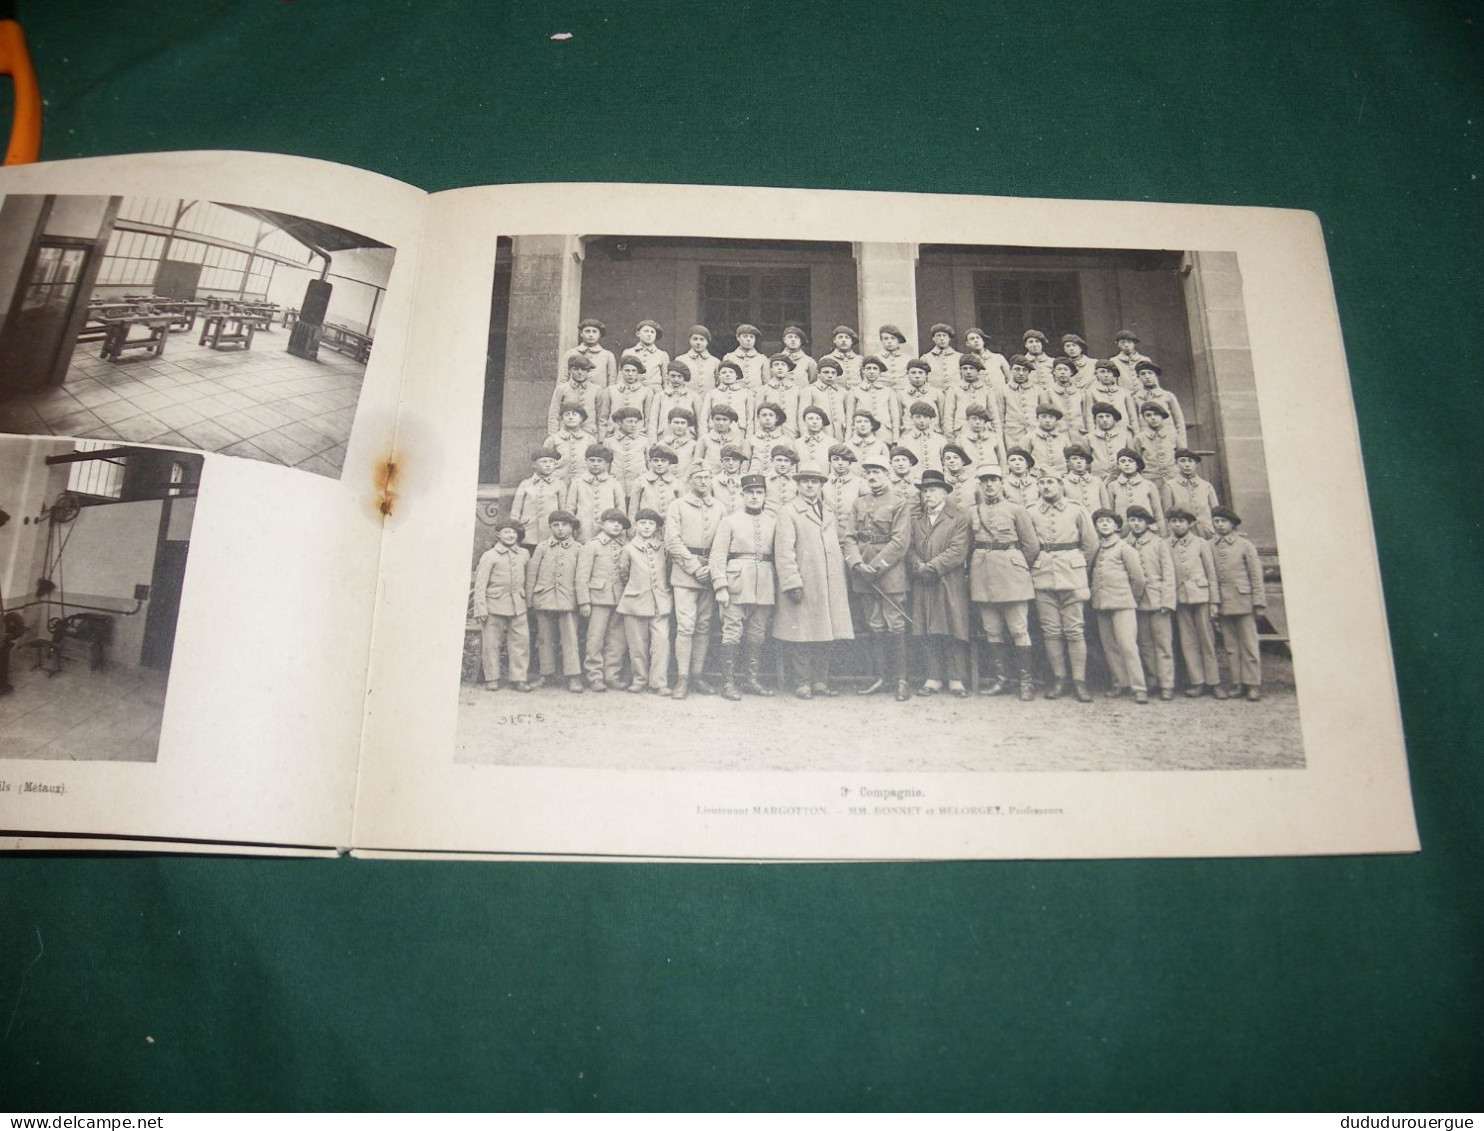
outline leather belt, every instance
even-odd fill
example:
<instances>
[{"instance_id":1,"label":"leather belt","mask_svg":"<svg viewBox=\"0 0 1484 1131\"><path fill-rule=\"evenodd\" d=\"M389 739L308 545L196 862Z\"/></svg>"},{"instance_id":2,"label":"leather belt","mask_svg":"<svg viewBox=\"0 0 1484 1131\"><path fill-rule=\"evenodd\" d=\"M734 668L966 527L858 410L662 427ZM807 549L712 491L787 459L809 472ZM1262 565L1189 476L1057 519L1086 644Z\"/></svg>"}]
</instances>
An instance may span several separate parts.
<instances>
[{"instance_id":1,"label":"leather belt","mask_svg":"<svg viewBox=\"0 0 1484 1131\"><path fill-rule=\"evenodd\" d=\"M1041 543L1040 548L1043 551L1055 552L1060 551L1080 550L1083 545L1079 542L1065 542L1063 543Z\"/></svg>"},{"instance_id":2,"label":"leather belt","mask_svg":"<svg viewBox=\"0 0 1484 1131\"><path fill-rule=\"evenodd\" d=\"M761 554L753 553L736 553L728 555L728 560L751 560L759 562L771 562L775 559L772 553L765 553Z\"/></svg>"},{"instance_id":3,"label":"leather belt","mask_svg":"<svg viewBox=\"0 0 1484 1131\"><path fill-rule=\"evenodd\" d=\"M702 557L709 556L709 549L703 549L687 546L684 548L694 555Z\"/></svg>"},{"instance_id":4,"label":"leather belt","mask_svg":"<svg viewBox=\"0 0 1484 1131\"><path fill-rule=\"evenodd\" d=\"M892 536L888 535L870 535L856 534L855 539L858 543L875 545L880 544L889 544L892 540Z\"/></svg>"},{"instance_id":5,"label":"leather belt","mask_svg":"<svg viewBox=\"0 0 1484 1131\"><path fill-rule=\"evenodd\" d=\"M1019 548L1021 544L1017 541L975 541L973 546L977 549L992 550L1005 550Z\"/></svg>"}]
</instances>

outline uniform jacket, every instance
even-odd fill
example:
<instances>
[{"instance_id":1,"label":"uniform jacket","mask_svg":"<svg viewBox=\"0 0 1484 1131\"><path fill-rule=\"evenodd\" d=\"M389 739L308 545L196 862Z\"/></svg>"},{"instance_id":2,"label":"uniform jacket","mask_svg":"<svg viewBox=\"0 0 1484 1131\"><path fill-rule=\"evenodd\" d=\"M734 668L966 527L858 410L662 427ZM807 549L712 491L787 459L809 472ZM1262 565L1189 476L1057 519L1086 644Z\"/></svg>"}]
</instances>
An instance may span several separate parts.
<instances>
[{"instance_id":1,"label":"uniform jacket","mask_svg":"<svg viewBox=\"0 0 1484 1131\"><path fill-rule=\"evenodd\" d=\"M781 351L788 356L793 365L793 376L796 383L801 389L811 386L817 381L817 363L802 349L796 351L786 350Z\"/></svg>"},{"instance_id":2,"label":"uniform jacket","mask_svg":"<svg viewBox=\"0 0 1484 1131\"><path fill-rule=\"evenodd\" d=\"M1078 503L1090 512L1109 506L1106 484L1103 480L1089 472L1081 475L1068 473L1062 476L1066 498Z\"/></svg>"},{"instance_id":3,"label":"uniform jacket","mask_svg":"<svg viewBox=\"0 0 1484 1131\"><path fill-rule=\"evenodd\" d=\"M569 361L576 357L584 358L593 365L588 380L601 388L617 382L618 378L618 369L614 354L601 345L590 347L579 345L564 352L559 366L557 378L559 383L566 380Z\"/></svg>"},{"instance_id":4,"label":"uniform jacket","mask_svg":"<svg viewBox=\"0 0 1484 1131\"><path fill-rule=\"evenodd\" d=\"M626 498L632 496L637 481L646 473L648 450L651 445L649 438L641 430L629 438L617 432L606 442L613 454L612 474L623 486Z\"/></svg>"},{"instance_id":5,"label":"uniform jacket","mask_svg":"<svg viewBox=\"0 0 1484 1131\"><path fill-rule=\"evenodd\" d=\"M537 545L527 572L527 601L536 611L575 611L578 606L576 591L577 560L580 549L579 543L573 538L560 542L553 538L548 538Z\"/></svg>"},{"instance_id":6,"label":"uniform jacket","mask_svg":"<svg viewBox=\"0 0 1484 1131\"><path fill-rule=\"evenodd\" d=\"M990 603L1028 601L1035 597L1029 568L1039 552L1039 540L1029 514L1025 508L1002 498L994 504L979 502L969 512L971 539L969 566L970 596L972 601ZM1002 549L990 548L995 543L1018 543L1018 547Z\"/></svg>"},{"instance_id":7,"label":"uniform jacket","mask_svg":"<svg viewBox=\"0 0 1484 1131\"><path fill-rule=\"evenodd\" d=\"M1110 476L1117 474L1116 459L1118 451L1133 446L1133 437L1127 427L1120 423L1115 423L1114 427L1106 432L1095 429L1088 434L1086 439L1093 456L1091 470L1095 475Z\"/></svg>"},{"instance_id":8,"label":"uniform jacket","mask_svg":"<svg viewBox=\"0 0 1484 1131\"><path fill-rule=\"evenodd\" d=\"M841 383L852 390L860 383L862 355L853 351L846 353L841 353L837 348L824 355L821 360L828 358L840 363L842 370Z\"/></svg>"},{"instance_id":9,"label":"uniform jacket","mask_svg":"<svg viewBox=\"0 0 1484 1131\"><path fill-rule=\"evenodd\" d=\"M947 475L947 480L950 486L950 502L961 511L966 513L978 502L978 483L971 468L967 468L956 477Z\"/></svg>"},{"instance_id":10,"label":"uniform jacket","mask_svg":"<svg viewBox=\"0 0 1484 1131\"><path fill-rule=\"evenodd\" d=\"M1102 541L1094 553L1090 574L1091 605L1100 611L1112 611L1137 608L1146 586L1144 574L1138 551L1125 540L1116 536L1112 541Z\"/></svg>"},{"instance_id":11,"label":"uniform jacket","mask_svg":"<svg viewBox=\"0 0 1484 1131\"><path fill-rule=\"evenodd\" d=\"M996 395L988 374L972 384L965 384L961 379L945 389L942 422L943 430L950 439L955 438L968 429L966 411L975 404L990 413L992 427L999 429L999 408Z\"/></svg>"},{"instance_id":12,"label":"uniform jacket","mask_svg":"<svg viewBox=\"0 0 1484 1131\"><path fill-rule=\"evenodd\" d=\"M769 358L757 349L747 352L738 349L729 352L723 356L722 361L731 361L741 368L743 375L742 383L746 388L755 389L766 381L769 370Z\"/></svg>"},{"instance_id":13,"label":"uniform jacket","mask_svg":"<svg viewBox=\"0 0 1484 1131\"><path fill-rule=\"evenodd\" d=\"M852 432L844 442L856 455L856 467L858 468L868 459L889 466L889 446L879 438L879 431L864 439Z\"/></svg>"},{"instance_id":14,"label":"uniform jacket","mask_svg":"<svg viewBox=\"0 0 1484 1131\"><path fill-rule=\"evenodd\" d=\"M1187 440L1185 419L1178 399L1167 390L1157 385L1148 391L1141 386L1130 394L1135 404L1136 413L1141 410L1144 404L1152 402L1160 404L1169 414L1167 426L1173 429L1178 446L1186 446ZM1141 418L1136 416L1134 421L1127 421L1131 427L1136 429Z\"/></svg>"},{"instance_id":15,"label":"uniform jacket","mask_svg":"<svg viewBox=\"0 0 1484 1131\"><path fill-rule=\"evenodd\" d=\"M732 602L754 605L775 605L777 592L774 553L777 518L766 510L754 516L744 510L727 516L719 525L709 559L713 585L718 593L726 588Z\"/></svg>"},{"instance_id":16,"label":"uniform jacket","mask_svg":"<svg viewBox=\"0 0 1484 1131\"><path fill-rule=\"evenodd\" d=\"M670 449L677 457L674 473L678 481L683 485L691 466L700 456L702 444L706 441L704 436L701 441L691 440L676 440L673 435L668 437L661 437L659 443ZM719 457L716 464L719 466Z\"/></svg>"},{"instance_id":17,"label":"uniform jacket","mask_svg":"<svg viewBox=\"0 0 1484 1131\"><path fill-rule=\"evenodd\" d=\"M1219 587L1219 613L1224 616L1251 614L1258 607L1267 605L1260 561L1255 545L1245 536L1235 532L1229 535L1213 539L1211 546L1215 561Z\"/></svg>"},{"instance_id":18,"label":"uniform jacket","mask_svg":"<svg viewBox=\"0 0 1484 1131\"><path fill-rule=\"evenodd\" d=\"M1196 517L1195 530L1202 539L1209 539L1215 534L1211 522L1211 511L1219 502L1215 489L1208 481L1198 475L1188 479L1177 473L1165 480L1162 490L1166 513L1177 508L1187 510Z\"/></svg>"},{"instance_id":19,"label":"uniform jacket","mask_svg":"<svg viewBox=\"0 0 1484 1131\"><path fill-rule=\"evenodd\" d=\"M597 442L596 436L584 428L574 432L568 432L561 428L548 435L545 445L557 449L560 455L554 476L560 480L564 487L584 471L586 451L589 446Z\"/></svg>"},{"instance_id":20,"label":"uniform jacket","mask_svg":"<svg viewBox=\"0 0 1484 1131\"><path fill-rule=\"evenodd\" d=\"M775 446L784 446L797 453L797 448L793 437L780 428L770 433L758 431L753 434L750 445L750 459L746 469L751 474L768 474L772 467L772 451Z\"/></svg>"},{"instance_id":21,"label":"uniform jacket","mask_svg":"<svg viewBox=\"0 0 1484 1131\"><path fill-rule=\"evenodd\" d=\"M1039 427L1030 433L1028 450L1035 461L1036 469L1060 478L1066 474L1067 466L1064 450L1068 443L1068 433L1060 427L1049 433L1042 431Z\"/></svg>"},{"instance_id":22,"label":"uniform jacket","mask_svg":"<svg viewBox=\"0 0 1484 1131\"><path fill-rule=\"evenodd\" d=\"M1080 432L1087 417L1087 400L1085 391L1077 385L1075 379L1071 384L1065 385L1060 384L1053 379L1041 392L1040 401L1053 404L1062 411L1061 427L1068 435L1075 435Z\"/></svg>"},{"instance_id":23,"label":"uniform jacket","mask_svg":"<svg viewBox=\"0 0 1484 1131\"><path fill-rule=\"evenodd\" d=\"M1086 392L1086 413L1081 427L1088 432L1094 431L1094 423L1092 419L1092 405L1099 403L1106 403L1117 409L1124 424L1135 420L1135 407L1128 390L1121 382L1116 382L1111 386L1106 386L1095 380Z\"/></svg>"},{"instance_id":24,"label":"uniform jacket","mask_svg":"<svg viewBox=\"0 0 1484 1131\"><path fill-rule=\"evenodd\" d=\"M870 593L876 590L894 594L904 594L909 586L905 560L911 536L911 508L905 499L888 487L879 497L868 489L857 498L842 532L841 541L846 565L852 569L851 578L852 586L857 592ZM861 563L872 565L876 571L869 577L856 577L853 566Z\"/></svg>"},{"instance_id":25,"label":"uniform jacket","mask_svg":"<svg viewBox=\"0 0 1484 1131\"><path fill-rule=\"evenodd\" d=\"M688 351L678 355L675 360L685 365L691 374L690 387L702 396L712 391L716 386L716 374L720 361L708 351L698 355Z\"/></svg>"},{"instance_id":26,"label":"uniform jacket","mask_svg":"<svg viewBox=\"0 0 1484 1131\"><path fill-rule=\"evenodd\" d=\"M623 591L615 611L619 614L644 617L667 616L673 612L673 597L668 575L669 571L668 557L661 539L657 536L652 539L634 538L623 547L620 556L620 577L623 583Z\"/></svg>"},{"instance_id":27,"label":"uniform jacket","mask_svg":"<svg viewBox=\"0 0 1484 1131\"><path fill-rule=\"evenodd\" d=\"M923 508L913 518L908 560L913 582L911 605L914 635L947 635L966 642L970 633L970 593L966 566L970 543L970 524L966 515L949 500L934 523ZM917 573L918 566L926 570L926 574Z\"/></svg>"},{"instance_id":28,"label":"uniform jacket","mask_svg":"<svg viewBox=\"0 0 1484 1131\"><path fill-rule=\"evenodd\" d=\"M781 506L792 500L797 494L797 487L791 475L777 475L770 471L764 475L766 495L765 508L768 512L775 514Z\"/></svg>"},{"instance_id":29,"label":"uniform jacket","mask_svg":"<svg viewBox=\"0 0 1484 1131\"><path fill-rule=\"evenodd\" d=\"M563 404L573 402L582 404L588 415L584 427L595 431L606 418L606 413L600 410L606 403L606 396L602 385L590 377L579 385L575 385L568 381L559 382L553 392L547 415L547 428L549 433L555 433L561 428L560 411Z\"/></svg>"},{"instance_id":30,"label":"uniform jacket","mask_svg":"<svg viewBox=\"0 0 1484 1131\"><path fill-rule=\"evenodd\" d=\"M667 432L670 412L679 407L690 411L696 419L698 429L706 428L707 422L701 413L701 401L690 389L683 387L673 392L660 389L654 392L645 421L645 430L652 439L659 439Z\"/></svg>"},{"instance_id":31,"label":"uniform jacket","mask_svg":"<svg viewBox=\"0 0 1484 1131\"><path fill-rule=\"evenodd\" d=\"M852 389L847 399L846 415L849 419L858 411L869 411L882 425L876 434L879 439L892 443L900 433L902 422L899 401L894 389L889 386L883 378L870 386L863 382Z\"/></svg>"},{"instance_id":32,"label":"uniform jacket","mask_svg":"<svg viewBox=\"0 0 1484 1131\"><path fill-rule=\"evenodd\" d=\"M958 383L960 379L960 360L962 355L950 346L946 349L932 348L922 355L931 367L929 382L938 388L946 389L950 386Z\"/></svg>"},{"instance_id":33,"label":"uniform jacket","mask_svg":"<svg viewBox=\"0 0 1484 1131\"><path fill-rule=\"evenodd\" d=\"M527 612L526 577L530 554L520 545L508 548L497 544L482 555L477 565L473 589L473 610L475 617L482 618L492 614L507 616L522 616Z\"/></svg>"},{"instance_id":34,"label":"uniform jacket","mask_svg":"<svg viewBox=\"0 0 1484 1131\"><path fill-rule=\"evenodd\" d=\"M554 511L563 509L567 483L562 477L554 472L550 478L533 475L519 483L512 505L512 516L523 525L525 532L524 540L532 545L539 544L550 536L546 518Z\"/></svg>"},{"instance_id":35,"label":"uniform jacket","mask_svg":"<svg viewBox=\"0 0 1484 1131\"><path fill-rule=\"evenodd\" d=\"M828 451L837 441L828 427L817 433L812 435L804 433L794 442L794 446L799 455L801 464L807 462L816 464L823 469L828 469Z\"/></svg>"},{"instance_id":36,"label":"uniform jacket","mask_svg":"<svg viewBox=\"0 0 1484 1131\"><path fill-rule=\"evenodd\" d=\"M715 472L721 470L721 451L728 446L736 446L750 457L752 446L750 440L741 433L740 428L735 427L725 436L720 436L709 430L703 433L695 448L694 458L703 461Z\"/></svg>"},{"instance_id":37,"label":"uniform jacket","mask_svg":"<svg viewBox=\"0 0 1484 1131\"><path fill-rule=\"evenodd\" d=\"M947 441L942 434L935 431L918 432L914 427L903 433L898 442L900 446L912 451L917 457L918 463L912 470L912 478L920 479L922 472L931 469L942 471L941 454Z\"/></svg>"},{"instance_id":38,"label":"uniform jacket","mask_svg":"<svg viewBox=\"0 0 1484 1131\"><path fill-rule=\"evenodd\" d=\"M574 514L579 523L576 532L577 539L584 542L598 535L599 516L606 510L611 509L625 510L626 498L622 484L610 474L605 474L600 478L596 478L589 473L585 473L572 481L566 495L566 508Z\"/></svg>"},{"instance_id":39,"label":"uniform jacket","mask_svg":"<svg viewBox=\"0 0 1484 1131\"><path fill-rule=\"evenodd\" d=\"M973 473L980 463L993 463L1003 470L1005 465L1004 448L998 433L986 430L977 438L967 430L960 434L956 442L970 457L969 472Z\"/></svg>"},{"instance_id":40,"label":"uniform jacket","mask_svg":"<svg viewBox=\"0 0 1484 1131\"><path fill-rule=\"evenodd\" d=\"M1182 538L1175 538L1169 541L1176 581L1176 598L1178 604L1193 604L1220 603L1221 594L1215 561L1210 542L1191 531Z\"/></svg>"},{"instance_id":41,"label":"uniform jacket","mask_svg":"<svg viewBox=\"0 0 1484 1131\"><path fill-rule=\"evenodd\" d=\"M775 384L770 377L755 393L752 409L751 424L752 431L757 432L756 412L765 404L772 403L783 409L786 419L779 429L791 438L797 436L801 426L800 413L804 405L803 398L806 394L788 378L783 384Z\"/></svg>"},{"instance_id":42,"label":"uniform jacket","mask_svg":"<svg viewBox=\"0 0 1484 1131\"><path fill-rule=\"evenodd\" d=\"M1125 539L1138 553L1145 580L1145 588L1138 605L1141 611L1169 610L1173 611L1176 605L1176 589L1175 568L1169 542L1151 530L1137 538L1130 536Z\"/></svg>"},{"instance_id":43,"label":"uniform jacket","mask_svg":"<svg viewBox=\"0 0 1484 1131\"><path fill-rule=\"evenodd\" d=\"M595 537L583 545L578 556L576 589L579 605L616 606L622 594L621 557L625 543L622 538L612 539L604 532L599 532Z\"/></svg>"},{"instance_id":44,"label":"uniform jacket","mask_svg":"<svg viewBox=\"0 0 1484 1131\"><path fill-rule=\"evenodd\" d=\"M1135 447L1144 458L1146 475L1157 482L1162 483L1175 476L1174 454L1177 448L1177 438L1174 430L1167 422L1157 432L1141 427L1135 432Z\"/></svg>"},{"instance_id":45,"label":"uniform jacket","mask_svg":"<svg viewBox=\"0 0 1484 1131\"><path fill-rule=\"evenodd\" d=\"M1086 600L1088 593L1087 563L1099 540L1088 512L1078 504L1062 499L1055 504L1040 502L1028 510L1041 548L1038 557L1032 564L1032 579L1035 590L1067 591L1081 594L1081 599ZM1053 545L1071 545L1068 549L1048 549Z\"/></svg>"},{"instance_id":46,"label":"uniform jacket","mask_svg":"<svg viewBox=\"0 0 1484 1131\"><path fill-rule=\"evenodd\" d=\"M1114 354L1109 360L1118 368L1124 388L1131 392L1142 387L1135 370L1136 364L1152 360L1136 350L1133 355L1126 357L1120 353Z\"/></svg>"},{"instance_id":47,"label":"uniform jacket","mask_svg":"<svg viewBox=\"0 0 1484 1131\"><path fill-rule=\"evenodd\" d=\"M1036 429L1037 423L1035 414L1040 388L1033 379L1023 384L1008 382L998 391L998 396L1002 434L1006 448L1024 447L1030 433Z\"/></svg>"},{"instance_id":48,"label":"uniform jacket","mask_svg":"<svg viewBox=\"0 0 1484 1131\"><path fill-rule=\"evenodd\" d=\"M669 363L669 353L656 346L646 346L638 342L623 351L640 359L644 366L643 380L646 385L657 388L662 385L663 376Z\"/></svg>"},{"instance_id":49,"label":"uniform jacket","mask_svg":"<svg viewBox=\"0 0 1484 1131\"><path fill-rule=\"evenodd\" d=\"M1021 478L1007 474L1003 480L1004 494L1007 500L1025 507L1028 511L1039 505L1039 481L1032 472Z\"/></svg>"},{"instance_id":50,"label":"uniform jacket","mask_svg":"<svg viewBox=\"0 0 1484 1131\"><path fill-rule=\"evenodd\" d=\"M713 497L702 499L688 491L671 504L665 513L664 542L672 563L671 584L674 588L702 589L711 587L710 583L695 576L696 571L707 562L716 531L726 513L725 507Z\"/></svg>"},{"instance_id":51,"label":"uniform jacket","mask_svg":"<svg viewBox=\"0 0 1484 1131\"><path fill-rule=\"evenodd\" d=\"M892 354L881 348L876 355L882 360L884 367L883 381L894 389L906 389L908 385L907 374L907 366L915 358L905 349L900 349Z\"/></svg>"},{"instance_id":52,"label":"uniform jacket","mask_svg":"<svg viewBox=\"0 0 1484 1131\"><path fill-rule=\"evenodd\" d=\"M723 506L728 515L744 509L745 503L741 486L741 474L730 476L719 473L713 478L713 495Z\"/></svg>"},{"instance_id":53,"label":"uniform jacket","mask_svg":"<svg viewBox=\"0 0 1484 1131\"><path fill-rule=\"evenodd\" d=\"M853 473L849 473L843 477L832 474L823 487L823 498L827 505L839 515L849 515L853 510L855 500L859 495L868 491L863 479Z\"/></svg>"},{"instance_id":54,"label":"uniform jacket","mask_svg":"<svg viewBox=\"0 0 1484 1131\"><path fill-rule=\"evenodd\" d=\"M906 432L912 430L911 406L920 401L933 406L935 413L928 426L930 431L941 435L946 425L945 392L925 383L920 389L907 384L899 388L896 393L898 408L898 416L902 430Z\"/></svg>"},{"instance_id":55,"label":"uniform jacket","mask_svg":"<svg viewBox=\"0 0 1484 1131\"><path fill-rule=\"evenodd\" d=\"M797 603L784 597L778 601L773 632L776 639L791 642L818 642L853 638L846 570L835 512L824 505L817 514L815 507L798 497L779 510L775 536L775 562L779 591L803 589L803 600Z\"/></svg>"},{"instance_id":56,"label":"uniform jacket","mask_svg":"<svg viewBox=\"0 0 1484 1131\"><path fill-rule=\"evenodd\" d=\"M605 393L602 404L601 434L611 436L617 432L617 427L612 421L612 414L622 408L632 408L641 412L640 421L646 421L649 416L650 405L656 395L654 389L644 384L641 376L640 380L631 385L621 381L608 387Z\"/></svg>"},{"instance_id":57,"label":"uniform jacket","mask_svg":"<svg viewBox=\"0 0 1484 1131\"><path fill-rule=\"evenodd\" d=\"M646 472L637 482L634 492L630 495L628 516L633 520L639 509L650 508L662 515L666 513L670 504L679 498L682 488L678 479L674 476L658 477L651 472Z\"/></svg>"},{"instance_id":58,"label":"uniform jacket","mask_svg":"<svg viewBox=\"0 0 1484 1131\"><path fill-rule=\"evenodd\" d=\"M698 428L709 429L712 414L718 406L727 406L734 410L738 417L737 430L742 431L751 431L754 413L758 403L757 396L752 390L740 383L727 388L718 386L705 395L698 418Z\"/></svg>"},{"instance_id":59,"label":"uniform jacket","mask_svg":"<svg viewBox=\"0 0 1484 1131\"><path fill-rule=\"evenodd\" d=\"M846 401L850 391L840 382L832 381L827 384L821 381L813 384L802 391L800 402L800 412L811 406L820 407L826 414L831 422L824 429L838 440L848 434L850 421L846 409Z\"/></svg>"},{"instance_id":60,"label":"uniform jacket","mask_svg":"<svg viewBox=\"0 0 1484 1131\"><path fill-rule=\"evenodd\" d=\"M1130 480L1119 474L1115 474L1107 480L1109 507L1126 519L1127 512L1130 506L1137 505L1144 507L1153 515L1155 530L1164 531L1164 513L1159 491L1155 485L1138 473Z\"/></svg>"}]
</instances>

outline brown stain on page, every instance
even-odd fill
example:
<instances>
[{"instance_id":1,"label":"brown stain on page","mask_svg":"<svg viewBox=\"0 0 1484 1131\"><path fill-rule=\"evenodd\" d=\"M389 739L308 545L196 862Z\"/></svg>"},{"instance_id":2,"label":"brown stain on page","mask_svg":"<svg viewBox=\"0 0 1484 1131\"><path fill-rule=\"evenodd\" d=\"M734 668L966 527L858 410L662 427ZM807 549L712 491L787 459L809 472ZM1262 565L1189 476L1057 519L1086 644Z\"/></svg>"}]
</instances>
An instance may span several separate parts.
<instances>
[{"instance_id":1,"label":"brown stain on page","mask_svg":"<svg viewBox=\"0 0 1484 1131\"><path fill-rule=\"evenodd\" d=\"M377 511L383 520L392 515L398 497L394 489L401 469L395 456L389 455L376 463L374 475L374 482L376 489L375 499Z\"/></svg>"}]
</instances>

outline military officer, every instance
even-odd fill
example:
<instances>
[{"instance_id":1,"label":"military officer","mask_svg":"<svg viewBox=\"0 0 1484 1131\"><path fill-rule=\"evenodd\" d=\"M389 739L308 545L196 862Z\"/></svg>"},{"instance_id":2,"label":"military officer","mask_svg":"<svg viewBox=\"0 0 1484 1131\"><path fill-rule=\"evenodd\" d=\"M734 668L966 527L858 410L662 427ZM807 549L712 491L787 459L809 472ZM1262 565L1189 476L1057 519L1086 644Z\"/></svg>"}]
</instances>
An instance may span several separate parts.
<instances>
[{"instance_id":1,"label":"military officer","mask_svg":"<svg viewBox=\"0 0 1484 1131\"><path fill-rule=\"evenodd\" d=\"M715 533L727 510L714 497L711 467L699 460L689 469L686 492L668 507L665 520L665 545L671 561L671 581L675 604L677 680L671 697L684 700L692 684L702 695L714 692L704 675L714 604L714 590L708 561Z\"/></svg>"},{"instance_id":2,"label":"military officer","mask_svg":"<svg viewBox=\"0 0 1484 1131\"><path fill-rule=\"evenodd\" d=\"M717 604L721 605L724 684L721 695L730 701L740 700L743 693L765 696L773 694L758 681L762 653L776 602L776 580L774 564L774 544L777 519L766 507L767 489L763 475L749 474L742 478L743 509L724 518L718 526L708 561ZM738 682L739 652L745 664L745 676Z\"/></svg>"},{"instance_id":3,"label":"military officer","mask_svg":"<svg viewBox=\"0 0 1484 1131\"><path fill-rule=\"evenodd\" d=\"M1004 497L1002 468L986 463L975 470L979 485L979 500L970 512L971 543L969 567L970 599L976 607L990 648L995 675L994 681L979 690L982 695L999 695L1011 689L1012 651L1020 701L1031 701L1034 697L1032 644L1029 632L1028 609L1035 596L1029 566L1039 555L1040 543L1027 509Z\"/></svg>"},{"instance_id":4,"label":"military officer","mask_svg":"<svg viewBox=\"0 0 1484 1131\"><path fill-rule=\"evenodd\" d=\"M1080 703L1092 702L1086 683L1087 647L1085 635L1085 606L1090 597L1087 563L1100 541L1087 510L1064 499L1061 479L1046 474L1039 481L1040 501L1030 512L1040 549L1031 565L1038 619L1055 681L1044 697L1057 700L1072 690Z\"/></svg>"},{"instance_id":5,"label":"military officer","mask_svg":"<svg viewBox=\"0 0 1484 1131\"><path fill-rule=\"evenodd\" d=\"M884 688L888 681L887 638L890 637L897 698L900 702L910 698L907 667L906 612L908 577L905 561L911 534L911 506L891 485L891 474L887 462L872 455L861 462L868 490L856 499L842 534L843 557L851 573L851 588L862 597L871 644L873 679L859 694L871 694Z\"/></svg>"}]
</instances>

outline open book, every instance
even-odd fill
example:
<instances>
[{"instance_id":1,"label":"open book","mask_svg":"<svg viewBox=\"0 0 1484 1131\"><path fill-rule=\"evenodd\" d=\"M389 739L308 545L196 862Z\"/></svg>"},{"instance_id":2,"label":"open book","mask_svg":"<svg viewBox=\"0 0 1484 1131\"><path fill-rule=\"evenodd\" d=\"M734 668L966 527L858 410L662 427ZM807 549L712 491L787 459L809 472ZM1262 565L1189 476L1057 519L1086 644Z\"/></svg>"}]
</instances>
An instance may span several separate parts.
<instances>
[{"instance_id":1,"label":"open book","mask_svg":"<svg viewBox=\"0 0 1484 1131\"><path fill-rule=\"evenodd\" d=\"M0 171L0 598L0 827L10 848L770 860L1241 855L1404 851L1417 849L1389 643L1340 331L1318 221L1309 213L1189 206L636 185L508 185L433 194L349 167L265 154L183 153L75 161Z\"/></svg>"}]
</instances>

